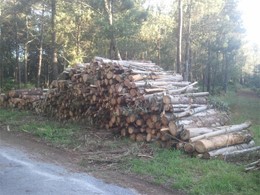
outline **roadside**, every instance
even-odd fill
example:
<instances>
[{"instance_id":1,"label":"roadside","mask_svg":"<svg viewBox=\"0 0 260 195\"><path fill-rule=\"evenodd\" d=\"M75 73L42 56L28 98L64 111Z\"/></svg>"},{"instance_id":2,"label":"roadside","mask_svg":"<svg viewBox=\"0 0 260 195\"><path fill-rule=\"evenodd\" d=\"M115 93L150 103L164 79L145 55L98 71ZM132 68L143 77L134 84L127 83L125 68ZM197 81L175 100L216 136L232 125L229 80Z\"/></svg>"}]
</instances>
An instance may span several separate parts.
<instances>
[{"instance_id":1,"label":"roadside","mask_svg":"<svg viewBox=\"0 0 260 195\"><path fill-rule=\"evenodd\" d=\"M19 148L13 146L0 139L0 194L11 195L15 194L24 195L32 194L37 195L51 194L74 195L94 195L98 194L103 195L119 195L123 194L130 195L137 195L136 191L132 189L124 188L111 184L109 184L90 176L84 173L66 170L63 166L57 165L53 163L49 163L43 162L38 159L29 158L29 154L27 154Z\"/></svg>"},{"instance_id":2,"label":"roadside","mask_svg":"<svg viewBox=\"0 0 260 195\"><path fill-rule=\"evenodd\" d=\"M53 163L57 165L66 167L69 171L78 172L86 172L95 177L103 180L107 183L114 184L127 188L135 189L138 193L143 194L155 195L160 194L177 194L185 194L180 192L165 188L161 186L143 179L138 176L137 175L125 172L120 172L118 162L120 161L116 160L116 156L125 156L123 147L113 149L114 146L107 147L110 143L105 143L106 141L103 142L99 139L108 139L108 133L104 132L100 132L95 135L91 134L89 135L92 139L90 145L87 145L86 136L84 136L84 146L83 142L75 148L63 148L60 146L55 147L51 142L47 142L40 138L32 135L28 133L16 131L14 128L15 126L0 123L0 143L5 144L26 152L30 158L34 159L40 162ZM109 140L113 141L110 136ZM102 134L104 138L101 138ZM125 142L126 144L125 146L129 143ZM96 143L95 147L93 143ZM106 156L102 155L106 153Z\"/></svg>"}]
</instances>

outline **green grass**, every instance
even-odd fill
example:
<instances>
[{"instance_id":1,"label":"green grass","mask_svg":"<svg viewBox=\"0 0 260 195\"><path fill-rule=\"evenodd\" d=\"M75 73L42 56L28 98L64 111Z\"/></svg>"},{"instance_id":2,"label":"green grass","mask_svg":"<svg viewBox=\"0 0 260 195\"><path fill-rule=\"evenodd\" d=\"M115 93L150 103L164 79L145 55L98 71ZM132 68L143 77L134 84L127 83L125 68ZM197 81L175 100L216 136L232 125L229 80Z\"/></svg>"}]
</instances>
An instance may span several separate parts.
<instances>
[{"instance_id":1,"label":"green grass","mask_svg":"<svg viewBox=\"0 0 260 195\"><path fill-rule=\"evenodd\" d=\"M63 124L57 121L49 120L46 118L42 118L38 116L33 115L31 112L14 110L8 109L0 109L0 124L9 125L11 130L22 131L35 135L47 141L57 145L69 146L75 144L76 144L73 136L80 130L80 126L75 124L67 123L69 124Z\"/></svg>"},{"instance_id":2,"label":"green grass","mask_svg":"<svg viewBox=\"0 0 260 195\"><path fill-rule=\"evenodd\" d=\"M189 194L217 194L221 195L234 194L238 195L251 194L253 195L260 191L260 186L259 173L246 173L243 171L243 167L230 164L220 160L203 160L195 158L191 158L184 155L179 151L160 149L156 153L155 157L151 160L147 160L135 159L131 160L131 170L142 175L147 175L153 178L154 182L185 191Z\"/></svg>"}]
</instances>

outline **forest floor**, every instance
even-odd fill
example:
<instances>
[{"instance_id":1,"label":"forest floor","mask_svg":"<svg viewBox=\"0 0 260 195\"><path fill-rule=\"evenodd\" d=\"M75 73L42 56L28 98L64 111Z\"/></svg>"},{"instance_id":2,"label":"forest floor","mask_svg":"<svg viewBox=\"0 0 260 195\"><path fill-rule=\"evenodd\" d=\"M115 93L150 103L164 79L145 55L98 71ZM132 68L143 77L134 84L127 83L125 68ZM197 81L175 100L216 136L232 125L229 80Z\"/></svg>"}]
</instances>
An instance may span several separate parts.
<instances>
[{"instance_id":1,"label":"forest floor","mask_svg":"<svg viewBox=\"0 0 260 195\"><path fill-rule=\"evenodd\" d=\"M241 194L253 194L259 190L259 173L243 173L243 166L239 166L216 160L207 161L188 157L182 154L178 151L167 150L163 150L152 144L132 142L131 140L122 138L112 134L109 131L97 129L91 125L82 125L70 123L62 123L49 119L35 115L30 112L0 109L0 139L26 151L40 160L53 163L57 163L75 171L87 172L91 175L104 180L105 182L117 184L123 187L132 188L137 190L141 194L157 195L158 194L224 194ZM223 100L228 102L230 106L232 114L232 122L243 122L248 119L252 120L254 127L253 131L256 132L256 141L259 145L260 135L260 119L259 121L260 98L255 95L255 93L249 90L242 90L235 94L225 96Z\"/></svg>"}]
</instances>

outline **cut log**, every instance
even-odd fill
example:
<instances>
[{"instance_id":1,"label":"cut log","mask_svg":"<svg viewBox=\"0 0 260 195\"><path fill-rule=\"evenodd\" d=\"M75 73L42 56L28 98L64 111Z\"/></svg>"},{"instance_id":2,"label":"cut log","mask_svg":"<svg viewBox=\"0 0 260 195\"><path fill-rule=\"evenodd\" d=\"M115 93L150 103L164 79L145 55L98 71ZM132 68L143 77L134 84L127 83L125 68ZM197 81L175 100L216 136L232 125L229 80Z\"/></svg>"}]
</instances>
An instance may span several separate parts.
<instances>
[{"instance_id":1,"label":"cut log","mask_svg":"<svg viewBox=\"0 0 260 195\"><path fill-rule=\"evenodd\" d=\"M208 106L199 106L201 107L192 108L194 109L189 109L183 112L174 114L176 118L181 118L186 116L190 116L197 113L204 111L208 109Z\"/></svg>"},{"instance_id":2,"label":"cut log","mask_svg":"<svg viewBox=\"0 0 260 195\"><path fill-rule=\"evenodd\" d=\"M260 154L259 151L260 153L260 146L257 146L249 148L241 150L240 150L229 152L227 152L220 156L222 156L222 159L229 160L235 158L240 158L245 155L249 155L247 154L252 153L258 152L258 158Z\"/></svg>"},{"instance_id":3,"label":"cut log","mask_svg":"<svg viewBox=\"0 0 260 195\"><path fill-rule=\"evenodd\" d=\"M195 150L195 144L193 143L185 143L184 146L184 151L188 153L193 153Z\"/></svg>"},{"instance_id":4,"label":"cut log","mask_svg":"<svg viewBox=\"0 0 260 195\"><path fill-rule=\"evenodd\" d=\"M237 144L246 143L252 140L252 136L249 134L245 134L231 133L229 134L221 135L213 137L207 139L203 139L195 142L195 148L197 152L202 153L203 153L220 148L229 146Z\"/></svg>"},{"instance_id":5,"label":"cut log","mask_svg":"<svg viewBox=\"0 0 260 195\"><path fill-rule=\"evenodd\" d=\"M255 143L252 139L249 143L245 143L232 146L222 148L210 151L203 154L203 158L208 159L216 157L220 155L224 155L225 153L234 152L232 151L237 151L253 147L254 145L255 147Z\"/></svg>"},{"instance_id":6,"label":"cut log","mask_svg":"<svg viewBox=\"0 0 260 195\"><path fill-rule=\"evenodd\" d=\"M251 126L251 122L249 121L238 125L225 126L212 128L209 128L207 129L212 131L207 133L206 133L202 135L199 135L195 137L190 138L190 142L194 142L201 139L206 139L210 137L213 137L219 135L230 133L243 130L249 128ZM204 129L205 131L205 128Z\"/></svg>"}]
</instances>

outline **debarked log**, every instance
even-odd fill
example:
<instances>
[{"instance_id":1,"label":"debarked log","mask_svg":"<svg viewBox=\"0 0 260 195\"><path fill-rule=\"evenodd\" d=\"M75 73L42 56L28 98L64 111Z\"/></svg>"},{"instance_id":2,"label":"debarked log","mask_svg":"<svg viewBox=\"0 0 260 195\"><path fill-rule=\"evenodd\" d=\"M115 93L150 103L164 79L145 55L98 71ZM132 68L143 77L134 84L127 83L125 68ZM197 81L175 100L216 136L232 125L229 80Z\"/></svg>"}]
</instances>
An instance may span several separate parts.
<instances>
[{"instance_id":1,"label":"debarked log","mask_svg":"<svg viewBox=\"0 0 260 195\"><path fill-rule=\"evenodd\" d=\"M254 145L255 147L255 143L254 140L252 140L248 143L245 143L232 146L222 148L210 151L203 154L203 158L208 159L216 157L220 155L224 155L225 153L229 153L235 151L237 151L253 147Z\"/></svg>"},{"instance_id":2,"label":"debarked log","mask_svg":"<svg viewBox=\"0 0 260 195\"><path fill-rule=\"evenodd\" d=\"M231 133L229 134L221 135L213 137L206 139L199 140L195 142L195 150L200 153L203 153L216 149L233 145L237 144L246 143L252 140L252 138L251 134L243 134L235 133Z\"/></svg>"},{"instance_id":3,"label":"debarked log","mask_svg":"<svg viewBox=\"0 0 260 195\"><path fill-rule=\"evenodd\" d=\"M192 128L184 128L184 130L181 135L182 140L186 140L190 139L190 142L193 142L198 140L203 139L210 137L212 137L218 135L229 133L242 130L247 128L250 127L251 123L250 121L246 122L241 124L225 126L213 127Z\"/></svg>"}]
</instances>

